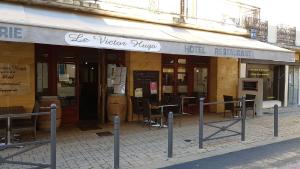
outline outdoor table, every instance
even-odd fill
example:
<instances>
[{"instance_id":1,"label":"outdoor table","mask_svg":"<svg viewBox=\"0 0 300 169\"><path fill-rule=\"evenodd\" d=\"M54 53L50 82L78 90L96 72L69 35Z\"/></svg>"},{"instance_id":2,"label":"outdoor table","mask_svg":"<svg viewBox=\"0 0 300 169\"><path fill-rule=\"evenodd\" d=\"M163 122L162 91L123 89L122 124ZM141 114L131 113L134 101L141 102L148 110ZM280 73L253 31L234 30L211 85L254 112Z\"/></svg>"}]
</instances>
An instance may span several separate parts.
<instances>
[{"instance_id":1,"label":"outdoor table","mask_svg":"<svg viewBox=\"0 0 300 169\"><path fill-rule=\"evenodd\" d=\"M11 144L11 119L14 118L22 118L26 117L31 116L31 113L25 113L25 111L24 107L20 106L13 106L11 107L0 107L0 119L7 119L6 138L6 143L4 144L8 145Z\"/></svg>"},{"instance_id":2,"label":"outdoor table","mask_svg":"<svg viewBox=\"0 0 300 169\"><path fill-rule=\"evenodd\" d=\"M159 128L160 126L161 128L164 127L168 127L165 125L163 125L163 118L164 114L163 114L165 106L166 107L174 107L179 105L175 104L167 104L158 103L154 104L151 104L151 108L157 109L160 108L161 110L161 116Z\"/></svg>"},{"instance_id":3,"label":"outdoor table","mask_svg":"<svg viewBox=\"0 0 300 169\"><path fill-rule=\"evenodd\" d=\"M182 96L181 99L181 110L182 114L187 114L189 113L185 113L184 110L184 99L195 99L198 97L192 96Z\"/></svg>"}]
</instances>

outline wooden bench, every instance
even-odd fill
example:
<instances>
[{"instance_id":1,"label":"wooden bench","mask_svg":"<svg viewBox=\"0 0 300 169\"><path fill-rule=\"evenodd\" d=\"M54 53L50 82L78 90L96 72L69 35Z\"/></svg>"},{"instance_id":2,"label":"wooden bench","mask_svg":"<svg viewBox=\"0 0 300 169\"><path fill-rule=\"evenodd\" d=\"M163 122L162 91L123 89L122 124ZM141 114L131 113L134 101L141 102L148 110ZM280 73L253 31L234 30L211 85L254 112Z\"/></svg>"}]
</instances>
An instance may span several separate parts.
<instances>
[{"instance_id":1,"label":"wooden bench","mask_svg":"<svg viewBox=\"0 0 300 169\"><path fill-rule=\"evenodd\" d=\"M37 116L26 116L24 117L19 117L11 118L11 122L10 129L7 129L7 119L3 118L0 119L0 130L2 129L3 132L3 128L10 131L13 137L14 134L21 134L25 132L32 132L34 139L36 136L36 126ZM4 115L18 114L22 114L26 113L26 112L23 106L10 106L8 107L0 107L0 115Z\"/></svg>"}]
</instances>

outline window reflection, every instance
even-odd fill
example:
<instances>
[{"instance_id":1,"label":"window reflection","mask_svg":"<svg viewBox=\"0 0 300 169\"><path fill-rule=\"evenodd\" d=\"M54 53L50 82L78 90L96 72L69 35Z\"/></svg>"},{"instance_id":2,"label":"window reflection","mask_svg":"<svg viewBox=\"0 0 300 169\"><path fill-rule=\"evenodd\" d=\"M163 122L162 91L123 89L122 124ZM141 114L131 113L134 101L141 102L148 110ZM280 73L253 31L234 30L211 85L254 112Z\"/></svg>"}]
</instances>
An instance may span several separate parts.
<instances>
[{"instance_id":1,"label":"window reflection","mask_svg":"<svg viewBox=\"0 0 300 169\"><path fill-rule=\"evenodd\" d=\"M75 94L75 78L76 68L75 64L71 64L67 63L69 64L58 64L57 67L57 74L58 78L57 85L57 93L62 103L62 107L65 107L70 105L74 105L76 101Z\"/></svg>"}]
</instances>

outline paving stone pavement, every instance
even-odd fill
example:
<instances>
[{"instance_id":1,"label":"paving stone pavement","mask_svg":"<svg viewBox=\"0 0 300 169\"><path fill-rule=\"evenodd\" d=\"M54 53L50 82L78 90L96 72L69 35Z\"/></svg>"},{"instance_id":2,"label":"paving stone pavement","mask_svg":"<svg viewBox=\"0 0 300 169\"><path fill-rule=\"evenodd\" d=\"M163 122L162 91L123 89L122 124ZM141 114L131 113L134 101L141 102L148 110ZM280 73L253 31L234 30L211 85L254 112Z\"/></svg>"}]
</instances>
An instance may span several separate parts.
<instances>
[{"instance_id":1,"label":"paving stone pavement","mask_svg":"<svg viewBox=\"0 0 300 169\"><path fill-rule=\"evenodd\" d=\"M120 168L158 168L180 163L204 158L244 149L281 141L293 138L300 137L300 108L297 107L279 108L279 137L273 137L273 117L271 109L264 110L264 115L252 118L250 111L246 121L246 141L242 142L240 136L229 137L222 139L204 142L204 149L198 149L198 116L186 116L182 119L180 124L179 119L175 119L174 128L174 151L173 158L167 158L167 129L149 128L140 123L121 123L120 150ZM99 168L104 169L113 168L113 136L108 136L100 137L96 135L97 132L108 131L113 132L113 124L106 124L102 129L86 131L82 131L74 126L66 126L58 130L57 135L57 168L71 168L94 169ZM18 156L13 157L11 160L49 163L50 157L50 145L45 145ZM223 114L205 114L205 121L209 121L218 120L223 118ZM0 151L0 157L4 157L21 149L7 149ZM25 166L5 164L0 164L0 168L29 168L33 166ZM217 129L206 126L204 128L204 137L212 134ZM233 130L240 131L241 127L240 123L230 127ZM46 133L38 132L38 139L47 137ZM229 133L223 132L220 136Z\"/></svg>"}]
</instances>

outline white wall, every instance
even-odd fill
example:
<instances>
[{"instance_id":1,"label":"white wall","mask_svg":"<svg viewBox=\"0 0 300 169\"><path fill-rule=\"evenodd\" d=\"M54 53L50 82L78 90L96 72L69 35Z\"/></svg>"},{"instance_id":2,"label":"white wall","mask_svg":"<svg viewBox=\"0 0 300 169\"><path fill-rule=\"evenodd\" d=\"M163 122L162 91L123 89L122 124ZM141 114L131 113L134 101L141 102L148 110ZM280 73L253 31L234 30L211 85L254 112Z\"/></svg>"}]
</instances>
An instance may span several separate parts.
<instances>
[{"instance_id":1,"label":"white wall","mask_svg":"<svg viewBox=\"0 0 300 169\"><path fill-rule=\"evenodd\" d=\"M277 26L274 26L270 24L268 24L268 42L271 43L276 43L277 41Z\"/></svg>"},{"instance_id":2,"label":"white wall","mask_svg":"<svg viewBox=\"0 0 300 169\"><path fill-rule=\"evenodd\" d=\"M300 28L296 27L296 43L295 41L296 46L300 46Z\"/></svg>"}]
</instances>

